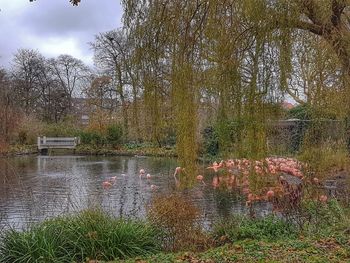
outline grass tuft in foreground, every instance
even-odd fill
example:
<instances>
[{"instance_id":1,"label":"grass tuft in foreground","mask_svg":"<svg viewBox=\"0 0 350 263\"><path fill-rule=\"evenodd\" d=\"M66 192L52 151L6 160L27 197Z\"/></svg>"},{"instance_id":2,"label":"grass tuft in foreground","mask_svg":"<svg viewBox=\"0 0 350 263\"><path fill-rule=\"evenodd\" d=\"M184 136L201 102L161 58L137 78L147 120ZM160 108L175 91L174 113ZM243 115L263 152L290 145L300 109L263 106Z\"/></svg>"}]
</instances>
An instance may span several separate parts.
<instances>
[{"instance_id":1,"label":"grass tuft in foreground","mask_svg":"<svg viewBox=\"0 0 350 263\"><path fill-rule=\"evenodd\" d=\"M146 223L139 221L129 221L120 219L116 219L99 211L86 211L74 216L70 216L53 219L34 226L25 231L10 230L4 233L0 245L0 262L8 263L19 262L84 262L90 260L112 260L138 256L145 256L159 251L160 246L157 240L156 231Z\"/></svg>"}]
</instances>

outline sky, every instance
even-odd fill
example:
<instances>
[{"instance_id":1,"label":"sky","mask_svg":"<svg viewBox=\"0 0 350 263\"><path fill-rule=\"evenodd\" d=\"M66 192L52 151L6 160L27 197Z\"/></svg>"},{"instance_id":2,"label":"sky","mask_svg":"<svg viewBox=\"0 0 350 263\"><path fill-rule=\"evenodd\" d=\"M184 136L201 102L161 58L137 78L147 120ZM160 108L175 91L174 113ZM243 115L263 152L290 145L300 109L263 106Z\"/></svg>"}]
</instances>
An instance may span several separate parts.
<instances>
[{"instance_id":1,"label":"sky","mask_svg":"<svg viewBox=\"0 0 350 263\"><path fill-rule=\"evenodd\" d=\"M92 59L93 53L88 43L93 41L96 34L117 28L122 26L122 8L119 0L82 0L78 7L73 7L68 0L37 0L33 2L29 2L29 0L0 0L0 67L9 68L13 57L17 50L21 48L28 48L37 50L47 58L56 57L61 54L68 54L80 59L91 66L93 63Z\"/></svg>"}]
</instances>

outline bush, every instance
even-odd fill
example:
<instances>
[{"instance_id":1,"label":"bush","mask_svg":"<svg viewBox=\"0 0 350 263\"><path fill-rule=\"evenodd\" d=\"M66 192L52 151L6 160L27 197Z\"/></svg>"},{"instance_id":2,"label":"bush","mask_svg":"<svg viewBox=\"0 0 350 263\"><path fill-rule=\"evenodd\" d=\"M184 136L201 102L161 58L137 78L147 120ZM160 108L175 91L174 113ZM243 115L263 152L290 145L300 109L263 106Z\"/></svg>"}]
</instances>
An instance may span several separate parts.
<instances>
[{"instance_id":1,"label":"bush","mask_svg":"<svg viewBox=\"0 0 350 263\"><path fill-rule=\"evenodd\" d=\"M160 246L156 238L156 231L149 225L140 221L129 221L120 219L116 219L99 211L86 211L74 216L70 216L53 219L40 224L36 225L25 231L10 230L4 233L0 245L0 262L10 263L15 262L84 262L88 260L109 260L122 259L130 257L147 255L159 251Z\"/></svg>"},{"instance_id":2,"label":"bush","mask_svg":"<svg viewBox=\"0 0 350 263\"><path fill-rule=\"evenodd\" d=\"M209 126L204 129L202 133L203 137L204 144L203 147L204 153L210 155L210 156L214 156L218 155L219 151L219 140L218 136L213 127Z\"/></svg>"},{"instance_id":3,"label":"bush","mask_svg":"<svg viewBox=\"0 0 350 263\"><path fill-rule=\"evenodd\" d=\"M207 236L202 232L198 223L199 215L199 210L189 201L183 197L175 194L168 196L159 196L153 200L152 204L148 212L148 218L152 224L160 230L161 234L159 237L165 250L172 251L178 251L183 249L190 250L201 250L205 248L209 245Z\"/></svg>"},{"instance_id":4,"label":"bush","mask_svg":"<svg viewBox=\"0 0 350 263\"><path fill-rule=\"evenodd\" d=\"M43 123L39 121L39 120L32 116L26 116L26 117L22 119L20 124L19 125L16 136L16 142L22 144L36 144L38 135L39 136L41 136L44 129Z\"/></svg>"},{"instance_id":5,"label":"bush","mask_svg":"<svg viewBox=\"0 0 350 263\"><path fill-rule=\"evenodd\" d=\"M240 216L234 216L227 219L221 221L214 226L213 231L213 235L216 240L228 240L232 242L234 241L247 239L266 240L270 241L282 239L295 238L297 237L297 227L291 223L283 220L274 216L270 216L262 218L257 219Z\"/></svg>"},{"instance_id":6,"label":"bush","mask_svg":"<svg viewBox=\"0 0 350 263\"><path fill-rule=\"evenodd\" d=\"M349 223L349 219L346 215L345 211L335 199L332 199L326 203L323 203L319 201L307 201L302 204L302 213L304 220L303 230L305 234L312 236L327 236L331 235L341 228L347 229Z\"/></svg>"},{"instance_id":7,"label":"bush","mask_svg":"<svg viewBox=\"0 0 350 263\"><path fill-rule=\"evenodd\" d=\"M114 124L107 127L107 138L108 144L110 144L114 147L121 144L123 135L123 131L122 126L117 124Z\"/></svg>"},{"instance_id":8,"label":"bush","mask_svg":"<svg viewBox=\"0 0 350 263\"><path fill-rule=\"evenodd\" d=\"M327 176L331 172L342 170L349 170L350 165L349 158L349 153L341 142L334 143L330 141L320 146L312 146L304 147L303 151L299 155L298 159L308 164L308 168L309 172L313 172L317 174L318 177Z\"/></svg>"},{"instance_id":9,"label":"bush","mask_svg":"<svg viewBox=\"0 0 350 263\"><path fill-rule=\"evenodd\" d=\"M82 131L84 132L80 132L78 135L82 144L92 145L98 147L98 146L102 146L106 144L106 138L101 134L97 132L91 131Z\"/></svg>"},{"instance_id":10,"label":"bush","mask_svg":"<svg viewBox=\"0 0 350 263\"><path fill-rule=\"evenodd\" d=\"M311 106L307 104L302 104L304 105L299 105L293 108L288 111L287 116L289 118L293 118L303 120L307 120L311 119L312 111Z\"/></svg>"},{"instance_id":11,"label":"bush","mask_svg":"<svg viewBox=\"0 0 350 263\"><path fill-rule=\"evenodd\" d=\"M48 137L74 137L79 133L79 129L72 123L68 122L59 122L61 123L57 123L47 124L45 125L43 131L42 130L43 135L47 136Z\"/></svg>"},{"instance_id":12,"label":"bush","mask_svg":"<svg viewBox=\"0 0 350 263\"><path fill-rule=\"evenodd\" d=\"M128 150L140 149L145 148L154 148L156 147L153 143L149 142L141 142L131 141L129 142L128 142L123 146Z\"/></svg>"}]
</instances>

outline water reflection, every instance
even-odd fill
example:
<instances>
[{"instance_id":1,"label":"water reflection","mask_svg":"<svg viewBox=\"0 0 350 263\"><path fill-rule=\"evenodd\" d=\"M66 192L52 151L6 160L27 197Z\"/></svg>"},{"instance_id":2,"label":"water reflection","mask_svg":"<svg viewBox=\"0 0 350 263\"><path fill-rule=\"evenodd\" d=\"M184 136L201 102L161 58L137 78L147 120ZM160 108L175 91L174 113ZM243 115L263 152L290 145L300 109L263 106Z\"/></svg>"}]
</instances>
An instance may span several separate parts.
<instances>
[{"instance_id":1,"label":"water reflection","mask_svg":"<svg viewBox=\"0 0 350 263\"><path fill-rule=\"evenodd\" d=\"M169 194L176 191L173 174L176 163L175 159L157 158L133 157L60 156L26 156L7 159L0 159L0 227L5 227L9 225L16 227L25 227L28 223L37 222L55 216L78 211L86 208L101 207L105 210L119 217L130 217L141 218L145 216L147 207L155 193L151 189L151 184L158 185L157 193ZM200 184L189 190L183 190L182 194L188 196L202 211L204 224L208 227L217 217L225 217L233 213L247 213L246 207L237 194L213 189L210 184L212 175L206 175L204 179L208 184ZM113 176L117 176L116 183L108 190L102 189L102 182ZM152 175L151 179L140 179L137 172L142 168ZM257 209L258 213L263 213L270 209L267 204L262 204Z\"/></svg>"}]
</instances>

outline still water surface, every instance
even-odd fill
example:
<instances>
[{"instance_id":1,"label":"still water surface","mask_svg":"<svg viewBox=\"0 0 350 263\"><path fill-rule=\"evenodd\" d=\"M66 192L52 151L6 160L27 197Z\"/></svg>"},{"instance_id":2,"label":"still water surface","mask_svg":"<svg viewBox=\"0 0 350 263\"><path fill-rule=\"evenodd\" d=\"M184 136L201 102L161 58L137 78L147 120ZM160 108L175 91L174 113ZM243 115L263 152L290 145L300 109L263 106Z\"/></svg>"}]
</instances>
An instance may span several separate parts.
<instances>
[{"instance_id":1,"label":"still water surface","mask_svg":"<svg viewBox=\"0 0 350 263\"><path fill-rule=\"evenodd\" d=\"M14 227L19 228L25 227L29 224L59 215L76 212L88 208L100 208L119 217L138 218L145 217L147 206L156 194L168 194L177 191L191 199L201 210L203 223L208 227L216 220L234 213L248 213L244 203L236 193L212 188L211 183L212 174L205 174L206 185L200 183L189 190L177 190L174 183L173 172L177 165L174 159L146 157L131 157L117 156L113 157L93 156L23 156L25 157L4 158L0 159L0 228ZM113 176L117 177L115 184L108 190L103 189L102 182ZM137 172L142 168L152 175L151 179L140 179ZM271 208L266 204L260 204L257 208L258 213L265 213ZM155 191L150 188L152 184L158 186Z\"/></svg>"}]
</instances>

